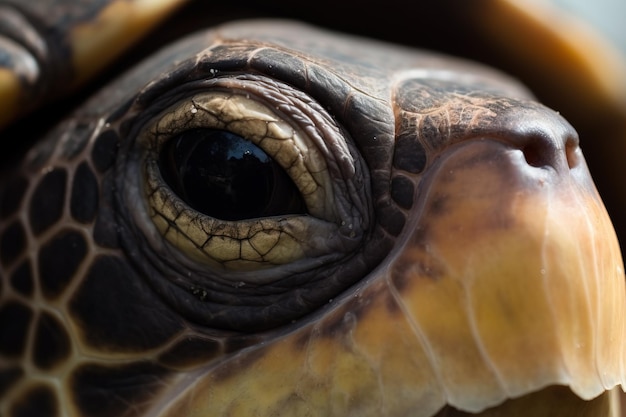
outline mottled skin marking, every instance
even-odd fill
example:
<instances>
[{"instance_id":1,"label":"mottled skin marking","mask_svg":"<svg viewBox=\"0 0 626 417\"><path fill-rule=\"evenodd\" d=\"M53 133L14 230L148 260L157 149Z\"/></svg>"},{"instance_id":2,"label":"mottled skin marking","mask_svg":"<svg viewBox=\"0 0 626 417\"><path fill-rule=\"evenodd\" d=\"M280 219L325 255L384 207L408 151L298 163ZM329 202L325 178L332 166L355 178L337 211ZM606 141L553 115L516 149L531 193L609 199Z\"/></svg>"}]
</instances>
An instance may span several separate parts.
<instances>
[{"instance_id":1,"label":"mottled skin marking","mask_svg":"<svg viewBox=\"0 0 626 417\"><path fill-rule=\"evenodd\" d=\"M486 416L520 406L507 399L521 397L533 403L533 392L549 385L569 385L564 395L538 394L551 408L580 407L579 394L589 400L580 416L607 416L608 389L623 382L621 340L624 336L624 282L616 240L578 149L575 131L554 112L532 101L523 87L482 67L290 25L248 23L199 34L166 50L95 97L28 154L22 166L1 184L0 221L0 412L12 417L30 414L93 416L311 415L315 416L458 415L470 411ZM354 234L318 235L313 227L307 238L332 243L322 255L259 271L231 271L200 264L157 232L147 208L141 173L147 154L137 141L147 123L173 104L207 86L207 80L229 80L245 73L291 85L327 111L340 128L342 136L323 136L334 157L344 144L354 159L338 158L331 178L343 187L328 204L345 213L336 230L354 227ZM578 256L589 244L594 256ZM15 249L5 242L24 240Z\"/></svg>"}]
</instances>

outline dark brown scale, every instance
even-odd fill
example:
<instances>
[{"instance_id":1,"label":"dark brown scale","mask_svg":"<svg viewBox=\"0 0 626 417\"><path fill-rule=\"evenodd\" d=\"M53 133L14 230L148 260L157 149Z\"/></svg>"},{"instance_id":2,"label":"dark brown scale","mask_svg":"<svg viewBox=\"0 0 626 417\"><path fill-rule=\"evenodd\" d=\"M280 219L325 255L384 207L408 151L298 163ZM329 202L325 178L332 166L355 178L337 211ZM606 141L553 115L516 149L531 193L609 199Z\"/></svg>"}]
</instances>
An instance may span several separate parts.
<instances>
[{"instance_id":1,"label":"dark brown scale","mask_svg":"<svg viewBox=\"0 0 626 417\"><path fill-rule=\"evenodd\" d=\"M25 249L26 245L26 236L24 228L20 221L15 221L7 227L1 235L0 240L0 260L4 266L10 266Z\"/></svg>"},{"instance_id":2,"label":"dark brown scale","mask_svg":"<svg viewBox=\"0 0 626 417\"><path fill-rule=\"evenodd\" d=\"M99 172L103 173L113 165L117 154L119 143L119 138L116 132L112 130L106 130L99 135L94 144L92 150L91 157L94 165Z\"/></svg>"},{"instance_id":3,"label":"dark brown scale","mask_svg":"<svg viewBox=\"0 0 626 417\"><path fill-rule=\"evenodd\" d=\"M393 205L388 206L380 208L380 214L379 223L390 235L394 236L398 236L403 229L406 221L406 217L397 207Z\"/></svg>"},{"instance_id":4,"label":"dark brown scale","mask_svg":"<svg viewBox=\"0 0 626 417\"><path fill-rule=\"evenodd\" d=\"M155 398L166 385L167 370L161 366L148 362L140 362L128 365L112 366L103 366L95 364L89 364L81 366L73 373L70 391L74 396L76 404L83 415L94 417L125 416L129 409L134 409L139 416L141 410L149 405L149 400Z\"/></svg>"},{"instance_id":5,"label":"dark brown scale","mask_svg":"<svg viewBox=\"0 0 626 417\"><path fill-rule=\"evenodd\" d=\"M40 181L34 192L29 205L29 223L34 234L38 235L59 221L63 210L65 198L67 178L67 173L65 169L59 168L55 168L44 176Z\"/></svg>"},{"instance_id":6,"label":"dark brown scale","mask_svg":"<svg viewBox=\"0 0 626 417\"><path fill-rule=\"evenodd\" d=\"M15 366L0 369L0 396L4 395L12 388L15 383L21 379L24 374L23 370L19 367Z\"/></svg>"},{"instance_id":7,"label":"dark brown scale","mask_svg":"<svg viewBox=\"0 0 626 417\"><path fill-rule=\"evenodd\" d=\"M87 343L102 350L113 349L127 349L136 351L154 348L162 345L183 329L177 315L159 301L152 290L142 279L134 279L135 275L129 264L123 259L110 256L103 256L94 260L82 283L70 303L71 314L80 324L80 328L89 330L85 333Z\"/></svg>"},{"instance_id":8,"label":"dark brown scale","mask_svg":"<svg viewBox=\"0 0 626 417\"><path fill-rule=\"evenodd\" d=\"M415 187L413 182L409 179L403 176L397 176L392 179L391 185L390 194L393 200L401 207L408 210L413 206L414 192Z\"/></svg>"},{"instance_id":9,"label":"dark brown scale","mask_svg":"<svg viewBox=\"0 0 626 417\"><path fill-rule=\"evenodd\" d=\"M0 307L0 354L9 357L19 357L23 355L29 328L33 315L33 311L28 307L17 301L9 301Z\"/></svg>"},{"instance_id":10,"label":"dark brown scale","mask_svg":"<svg viewBox=\"0 0 626 417\"><path fill-rule=\"evenodd\" d=\"M53 315L46 313L42 313L37 322L34 345L33 356L33 361L37 367L44 370L48 370L59 364L71 354L71 344L70 339L63 325Z\"/></svg>"},{"instance_id":11,"label":"dark brown scale","mask_svg":"<svg viewBox=\"0 0 626 417\"><path fill-rule=\"evenodd\" d=\"M29 297L33 296L34 286L34 280L32 272L32 268L30 260L27 259L20 264L14 271L11 275L10 280L11 287L18 293L24 296Z\"/></svg>"},{"instance_id":12,"label":"dark brown scale","mask_svg":"<svg viewBox=\"0 0 626 417\"><path fill-rule=\"evenodd\" d=\"M59 416L59 406L54 392L52 388L44 385L40 385L30 389L21 396L12 406L9 413L9 417L52 417Z\"/></svg>"},{"instance_id":13,"label":"dark brown scale","mask_svg":"<svg viewBox=\"0 0 626 417\"><path fill-rule=\"evenodd\" d=\"M419 141L415 131L410 131L397 138L394 149L393 166L397 169L406 171L412 174L419 174L424 170L427 161L426 152L423 146Z\"/></svg>"},{"instance_id":14,"label":"dark brown scale","mask_svg":"<svg viewBox=\"0 0 626 417\"><path fill-rule=\"evenodd\" d=\"M97 211L93 228L93 237L94 243L101 247L108 248L120 248L120 242L117 227L110 227L119 221L116 213L110 205L102 205ZM102 182L102 191L109 190L109 196L103 196L103 201L110 197L115 184L113 179L109 177L105 177Z\"/></svg>"},{"instance_id":15,"label":"dark brown scale","mask_svg":"<svg viewBox=\"0 0 626 417\"><path fill-rule=\"evenodd\" d=\"M24 177L18 176L7 183L0 193L0 219L4 219L17 212L21 205L25 193L28 186L28 181Z\"/></svg>"},{"instance_id":16,"label":"dark brown scale","mask_svg":"<svg viewBox=\"0 0 626 417\"><path fill-rule=\"evenodd\" d=\"M84 259L87 252L87 243L84 237L80 232L70 230L60 232L44 245L40 250L38 256L38 269L42 291L46 298L53 299L63 292L63 291L75 275L77 269Z\"/></svg>"},{"instance_id":17,"label":"dark brown scale","mask_svg":"<svg viewBox=\"0 0 626 417\"><path fill-rule=\"evenodd\" d=\"M87 224L93 221L97 211L99 199L99 192L97 179L93 172L87 163L83 162L78 167L74 175L70 205L71 216L78 222Z\"/></svg>"}]
</instances>

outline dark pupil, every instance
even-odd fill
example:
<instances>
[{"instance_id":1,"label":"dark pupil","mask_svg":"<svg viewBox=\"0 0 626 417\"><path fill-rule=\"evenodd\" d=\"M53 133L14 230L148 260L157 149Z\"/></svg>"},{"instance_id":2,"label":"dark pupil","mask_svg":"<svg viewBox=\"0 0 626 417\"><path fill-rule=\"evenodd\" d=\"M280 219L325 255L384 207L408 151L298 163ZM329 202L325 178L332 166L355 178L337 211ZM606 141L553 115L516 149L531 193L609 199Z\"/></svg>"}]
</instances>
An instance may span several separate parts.
<instances>
[{"instance_id":1,"label":"dark pupil","mask_svg":"<svg viewBox=\"0 0 626 417\"><path fill-rule=\"evenodd\" d=\"M283 169L259 148L249 141L228 131L209 129L191 129L171 138L162 148L159 164L163 178L176 194L194 209L211 217L226 220L238 220L299 213L306 213L306 207L296 186Z\"/></svg>"}]
</instances>

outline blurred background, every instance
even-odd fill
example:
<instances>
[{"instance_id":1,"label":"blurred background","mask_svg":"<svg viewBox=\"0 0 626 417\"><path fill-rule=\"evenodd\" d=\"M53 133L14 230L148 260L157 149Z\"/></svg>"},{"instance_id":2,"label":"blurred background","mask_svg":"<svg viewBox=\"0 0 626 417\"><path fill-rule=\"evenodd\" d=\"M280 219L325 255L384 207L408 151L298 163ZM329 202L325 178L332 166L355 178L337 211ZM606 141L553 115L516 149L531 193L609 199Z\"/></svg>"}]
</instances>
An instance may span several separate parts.
<instances>
[{"instance_id":1,"label":"blurred background","mask_svg":"<svg viewBox=\"0 0 626 417\"><path fill-rule=\"evenodd\" d=\"M552 0L554 4L572 13L585 20L609 39L626 54L626 1L622 0L597 0L593 1L583 0Z\"/></svg>"}]
</instances>

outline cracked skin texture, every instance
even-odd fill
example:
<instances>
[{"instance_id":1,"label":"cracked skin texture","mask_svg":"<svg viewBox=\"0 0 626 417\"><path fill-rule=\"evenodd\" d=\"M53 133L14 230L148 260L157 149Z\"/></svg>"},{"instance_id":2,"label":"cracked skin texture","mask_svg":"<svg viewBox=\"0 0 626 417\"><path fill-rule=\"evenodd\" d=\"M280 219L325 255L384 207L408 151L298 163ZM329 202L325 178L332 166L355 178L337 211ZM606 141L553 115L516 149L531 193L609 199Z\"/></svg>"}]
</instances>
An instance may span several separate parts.
<instances>
[{"instance_id":1,"label":"cracked skin texture","mask_svg":"<svg viewBox=\"0 0 626 417\"><path fill-rule=\"evenodd\" d=\"M51 415L240 416L388 416L521 415L532 409L535 416L613 416L617 411L609 390L624 382L625 295L623 266L613 229L589 176L572 127L552 111L533 102L522 87L482 67L286 24L243 23L227 26L179 45L175 56L192 57L172 72L167 53L94 100L77 114L89 126L84 145L72 155L64 140L80 136L54 136L30 154L8 189L23 190L14 210L3 212L2 237L25 234L23 247L16 254L2 248L2 276L18 276L20 262L33 263L36 278L46 277L42 264L53 264L68 277L55 296L32 296L12 279L0 300L3 314L11 310L24 321L21 331L32 321L31 313L50 314L67 333L67 344L51 367L42 365L28 347L41 345L26 332L17 355L1 346L2 362L21 371L11 375L0 405L8 416L22 415L34 401ZM307 93L331 114L345 135L324 137L339 161L330 173L332 186L345 191L329 202L341 215L327 222L334 228L336 247L316 246L319 251L346 252L319 260L307 275L301 259L254 273L234 273L197 264L186 248L164 240L146 207L131 165L141 164L145 149L128 143L142 116L174 83L216 68L226 74L248 71L283 80ZM93 173L99 193L94 215L83 220L68 196L80 188L66 178L79 172L78 165ZM82 237L71 242L85 251L72 269L42 255L70 230ZM317 297L316 308L295 303L301 314L292 320L279 315L295 306L275 297L274 286L286 291L299 285L308 290L293 295ZM140 91L128 107L118 102L121 90ZM44 200L57 209L45 216L36 202ZM171 71L144 89L146 80L164 71ZM401 149L419 149L415 157L395 154ZM356 231L343 231L343 219L351 219ZM323 286L335 288L333 295L312 292ZM319 239L312 228L299 238ZM245 319L254 323L242 328L233 327ZM272 306L258 314L254 307L267 304ZM370 56L357 53L367 44ZM210 310L224 298L228 305ZM409 193L393 193L394 184ZM135 203L131 218L124 209ZM294 31L310 35L292 39ZM44 184L58 194L46 194Z\"/></svg>"}]
</instances>

